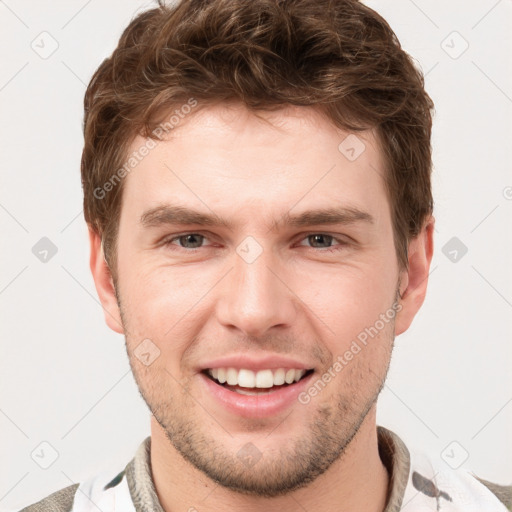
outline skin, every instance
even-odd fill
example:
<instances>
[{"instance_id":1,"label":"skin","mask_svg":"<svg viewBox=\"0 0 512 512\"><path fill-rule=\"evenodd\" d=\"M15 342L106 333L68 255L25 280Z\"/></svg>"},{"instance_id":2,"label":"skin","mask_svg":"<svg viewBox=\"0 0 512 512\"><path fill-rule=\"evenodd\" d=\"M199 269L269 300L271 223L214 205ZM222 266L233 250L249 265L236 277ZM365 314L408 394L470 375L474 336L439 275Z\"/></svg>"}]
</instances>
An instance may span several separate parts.
<instances>
[{"instance_id":1,"label":"skin","mask_svg":"<svg viewBox=\"0 0 512 512\"><path fill-rule=\"evenodd\" d=\"M395 335L405 332L424 300L433 248L433 217L427 220L419 236L409 243L408 269L400 269L393 241L390 207L382 178L384 170L380 147L371 131L356 134L366 147L356 161L349 161L337 148L348 134L334 126L311 107L291 107L257 117L242 106L226 104L206 107L184 119L167 140L159 142L126 178L119 227L117 280L113 283L97 233L90 231L92 273L109 328L125 335L128 358L141 393L151 411L151 460L155 487L164 510L264 510L383 511L390 478L379 457L376 428L376 401L387 374ZM292 356L315 370L315 380L323 375L364 329L374 324L397 300L401 311L307 404L297 402L283 412L264 418L246 418L222 408L199 383L198 366L217 357L242 353L257 356L268 354ZM146 210L165 203L177 204L225 218L233 226L176 225L142 226L139 219ZM288 214L298 214L310 209L344 206L368 213L373 220L295 227L284 224L273 230L269 229ZM133 353L143 339L150 339L161 353L148 367ZM249 264L236 251L248 235L255 239L263 252ZM243 464L236 453L249 442L263 455L251 468ZM188 232L205 236L173 240L167 246L163 242ZM137 136L130 151L139 148L146 140ZM316 234L332 235L333 239L308 236Z\"/></svg>"}]
</instances>

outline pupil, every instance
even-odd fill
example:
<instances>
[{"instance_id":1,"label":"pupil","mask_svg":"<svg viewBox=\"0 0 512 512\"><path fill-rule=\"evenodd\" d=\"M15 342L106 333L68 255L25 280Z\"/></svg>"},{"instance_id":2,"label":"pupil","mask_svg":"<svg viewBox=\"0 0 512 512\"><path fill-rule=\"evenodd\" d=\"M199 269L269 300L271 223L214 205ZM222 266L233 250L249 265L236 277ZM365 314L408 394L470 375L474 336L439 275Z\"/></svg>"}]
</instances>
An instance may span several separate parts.
<instances>
[{"instance_id":1,"label":"pupil","mask_svg":"<svg viewBox=\"0 0 512 512\"><path fill-rule=\"evenodd\" d=\"M333 238L329 235L317 234L318 235L314 235L310 236L310 238L313 242L313 245L319 241L320 241L320 244L322 244L322 239L324 239L324 243L326 243L328 247L330 239L332 239Z\"/></svg>"},{"instance_id":2,"label":"pupil","mask_svg":"<svg viewBox=\"0 0 512 512\"><path fill-rule=\"evenodd\" d=\"M191 244L194 246L193 248L199 247L201 245L201 241L200 239L202 235L193 234L189 234L181 237L181 242L185 241L185 243L181 245L189 246L188 245L188 241L192 240ZM194 242L194 238L197 238L198 241Z\"/></svg>"}]
</instances>

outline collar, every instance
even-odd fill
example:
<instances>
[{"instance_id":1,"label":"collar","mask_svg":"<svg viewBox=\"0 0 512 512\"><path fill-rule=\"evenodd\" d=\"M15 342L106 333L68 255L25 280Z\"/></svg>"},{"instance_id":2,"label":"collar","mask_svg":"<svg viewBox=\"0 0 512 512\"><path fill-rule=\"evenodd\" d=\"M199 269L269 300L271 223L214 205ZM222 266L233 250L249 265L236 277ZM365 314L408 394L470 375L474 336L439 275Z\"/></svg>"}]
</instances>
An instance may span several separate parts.
<instances>
[{"instance_id":1,"label":"collar","mask_svg":"<svg viewBox=\"0 0 512 512\"><path fill-rule=\"evenodd\" d=\"M403 441L393 432L381 426L377 426L379 455L389 474L389 482L387 504L384 512L398 512L401 507L405 489L408 481L410 466L410 454ZM132 500L137 512L165 512L160 503L153 482L150 456L151 438L149 435L139 446L134 457L127 465L125 471L127 481Z\"/></svg>"}]
</instances>

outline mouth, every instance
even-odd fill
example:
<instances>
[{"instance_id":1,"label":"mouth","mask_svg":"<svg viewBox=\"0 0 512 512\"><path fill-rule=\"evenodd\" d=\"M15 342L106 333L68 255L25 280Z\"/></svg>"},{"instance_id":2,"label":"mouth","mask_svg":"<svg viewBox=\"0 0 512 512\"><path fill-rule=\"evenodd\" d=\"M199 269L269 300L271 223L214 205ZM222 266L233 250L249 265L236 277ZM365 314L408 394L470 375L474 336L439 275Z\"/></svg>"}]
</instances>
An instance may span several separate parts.
<instances>
[{"instance_id":1,"label":"mouth","mask_svg":"<svg viewBox=\"0 0 512 512\"><path fill-rule=\"evenodd\" d=\"M279 369L263 369L255 371L249 369L228 367L220 367L218 368L209 368L202 371L205 376L216 384L223 387L227 390L241 395L250 396L270 395L286 388L292 387L313 373L314 369L277 368Z\"/></svg>"}]
</instances>

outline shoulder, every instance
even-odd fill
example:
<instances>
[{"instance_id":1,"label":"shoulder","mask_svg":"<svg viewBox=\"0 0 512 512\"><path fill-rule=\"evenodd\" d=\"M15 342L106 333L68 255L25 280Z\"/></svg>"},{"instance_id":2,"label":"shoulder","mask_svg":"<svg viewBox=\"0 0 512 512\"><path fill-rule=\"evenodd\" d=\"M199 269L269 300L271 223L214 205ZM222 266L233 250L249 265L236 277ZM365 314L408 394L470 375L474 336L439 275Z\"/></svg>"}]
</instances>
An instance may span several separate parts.
<instances>
[{"instance_id":1,"label":"shoulder","mask_svg":"<svg viewBox=\"0 0 512 512\"><path fill-rule=\"evenodd\" d=\"M461 468L454 469L445 461L416 447L407 447L398 434L378 425L379 453L390 474L390 487L386 512L428 510L447 510L469 512L477 511L496 512L512 511L512 485L500 485L481 478Z\"/></svg>"},{"instance_id":2,"label":"shoulder","mask_svg":"<svg viewBox=\"0 0 512 512\"><path fill-rule=\"evenodd\" d=\"M417 498L412 498L417 506L429 503L437 505L432 510L439 510L447 507L451 510L470 511L503 512L512 510L512 485L501 485L482 479L471 473L461 468L453 469L444 461L440 461L437 457L428 458L418 452L412 452L411 457L411 480L407 490L416 494Z\"/></svg>"},{"instance_id":3,"label":"shoulder","mask_svg":"<svg viewBox=\"0 0 512 512\"><path fill-rule=\"evenodd\" d=\"M39 501L20 510L20 512L68 512L72 509L75 493L80 484L76 483L55 492Z\"/></svg>"},{"instance_id":4,"label":"shoulder","mask_svg":"<svg viewBox=\"0 0 512 512\"><path fill-rule=\"evenodd\" d=\"M502 485L491 482L478 477L476 475L472 475L473 477L486 487L505 505L508 510L512 511L512 485Z\"/></svg>"},{"instance_id":5,"label":"shoulder","mask_svg":"<svg viewBox=\"0 0 512 512\"><path fill-rule=\"evenodd\" d=\"M106 512L117 510L123 510L123 512L136 512L132 500L134 492L136 498L140 498L138 494L139 489L135 486L133 481L135 478L143 482L152 480L149 465L149 449L150 435L140 444L135 456L125 467L122 471L111 466L107 469L86 478L81 482L70 485L51 494L37 502L15 511L18 512L77 512L90 510L91 502L95 504L95 510ZM138 462L138 466L142 466L139 471L133 472L134 462Z\"/></svg>"},{"instance_id":6,"label":"shoulder","mask_svg":"<svg viewBox=\"0 0 512 512\"><path fill-rule=\"evenodd\" d=\"M129 489L125 477L126 468L113 478L110 471L101 472L79 483L74 484L55 492L43 499L16 512L72 512L89 511L91 502L95 505L96 509L106 512L117 510L116 505L124 505L121 509L125 512L135 512L133 508Z\"/></svg>"}]
</instances>

